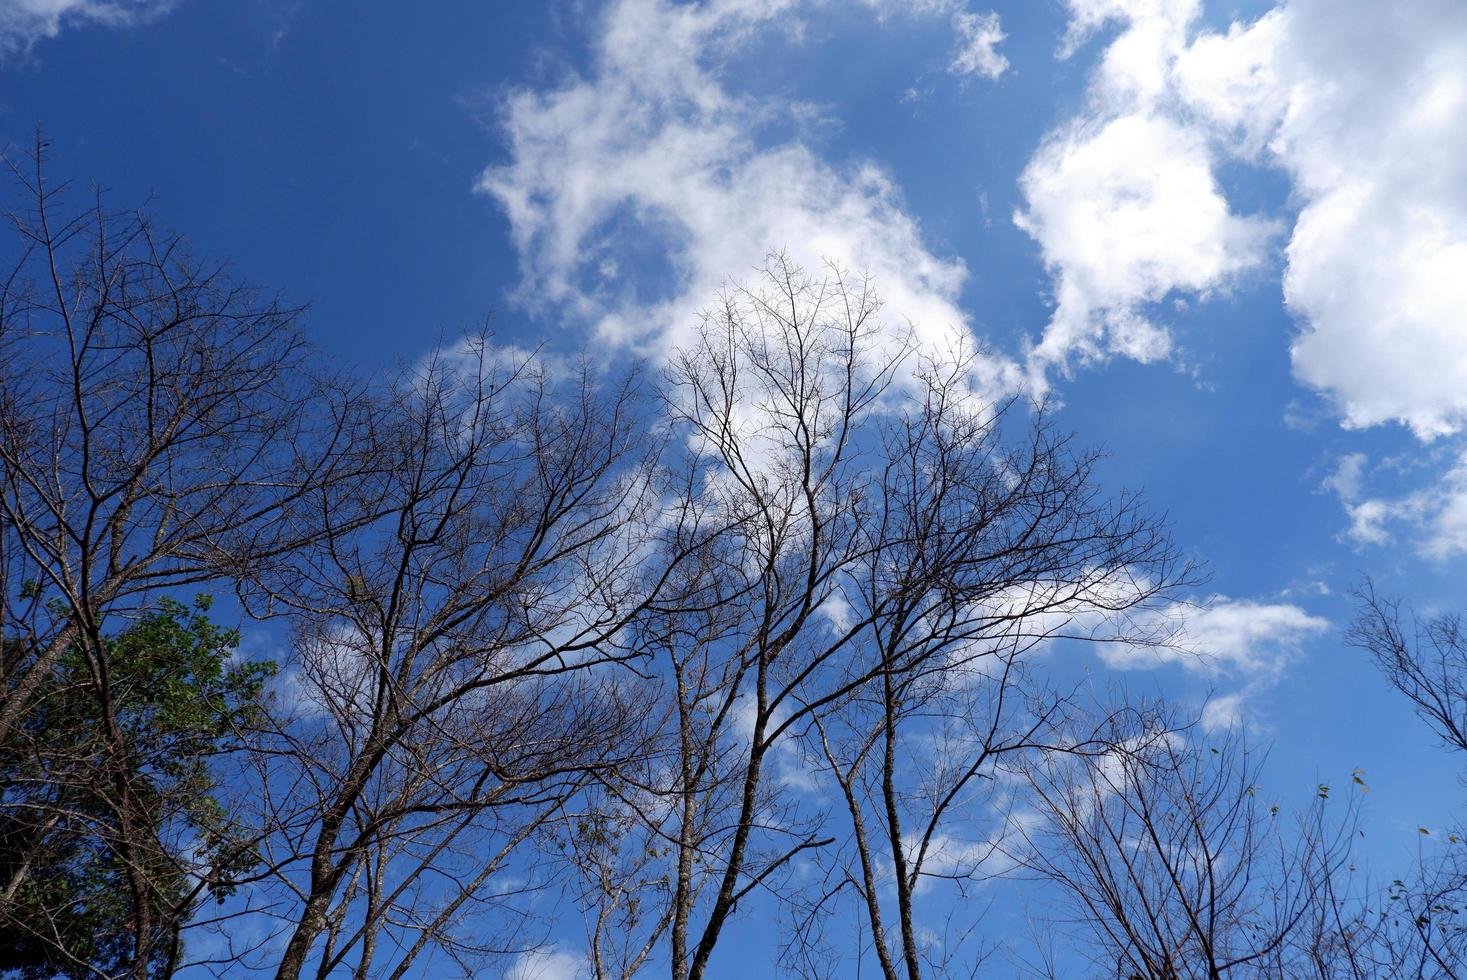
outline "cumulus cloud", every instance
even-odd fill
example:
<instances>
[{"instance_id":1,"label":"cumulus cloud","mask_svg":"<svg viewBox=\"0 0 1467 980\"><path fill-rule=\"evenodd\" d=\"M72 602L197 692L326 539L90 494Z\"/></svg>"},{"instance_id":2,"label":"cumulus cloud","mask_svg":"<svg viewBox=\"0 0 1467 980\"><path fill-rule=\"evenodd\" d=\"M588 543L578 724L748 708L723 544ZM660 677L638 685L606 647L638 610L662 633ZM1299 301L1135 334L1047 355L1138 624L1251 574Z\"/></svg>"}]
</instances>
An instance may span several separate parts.
<instances>
[{"instance_id":1,"label":"cumulus cloud","mask_svg":"<svg viewBox=\"0 0 1467 980\"><path fill-rule=\"evenodd\" d=\"M592 323L602 339L658 354L686 343L703 310L728 277L746 278L771 249L787 249L794 262L814 271L826 258L873 276L891 314L893 340L912 323L921 346L940 353L973 346L969 326L956 301L967 272L962 261L933 254L889 177L875 164L828 165L799 140L770 140L768 124L787 110L730 91L719 74L719 60L780 19L793 16L801 0L714 0L686 5L657 0L619 0L607 9L588 74L553 90L517 92L508 99L502 117L512 159L483 173L478 188L498 201L508 217L523 266L523 299L573 311ZM667 265L653 285L621 271L621 257L635 247L641 259ZM979 373L996 385L1011 385L1017 376L1013 366L991 359Z\"/></svg>"},{"instance_id":2,"label":"cumulus cloud","mask_svg":"<svg viewBox=\"0 0 1467 980\"><path fill-rule=\"evenodd\" d=\"M1287 304L1304 328L1291 349L1296 376L1331 399L1346 424L1355 428L1399 420L1423 440L1458 431L1467 417L1467 5L1448 0L1382 5L1359 0L1291 0L1257 21L1198 38L1179 58L1176 71L1182 95L1210 124L1232 138L1234 152L1259 155L1288 172L1302 205L1288 245L1284 290Z\"/></svg>"},{"instance_id":3,"label":"cumulus cloud","mask_svg":"<svg viewBox=\"0 0 1467 980\"><path fill-rule=\"evenodd\" d=\"M1274 224L1233 213L1214 175L1228 161L1273 168L1288 174L1298 212L1284 246L1283 296L1299 328L1290 349L1297 380L1323 395L1342 424L1352 429L1399 421L1425 442L1459 432L1467 418L1467 5L1451 0L1382 5L1360 0L1285 0L1256 20L1232 24L1224 31L1199 30L1200 0L1068 0L1072 17L1059 54L1066 58L1101 29L1115 29L1090 80L1087 111L1052 134L1036 153L1021 181L1027 203L1016 219L1037 241L1055 282L1055 316L1030 358L1030 373L1041 378L1049 366L1119 354L1145 361L1169 355L1171 337L1145 311L1174 290L1205 295L1265 261ZM1383 544L1396 524L1412 527L1421 554L1439 559L1467 552L1467 474L1459 464L1437 484L1395 499L1365 497L1358 488L1362 459L1348 460L1331 484L1349 511L1351 540Z\"/></svg>"},{"instance_id":4,"label":"cumulus cloud","mask_svg":"<svg viewBox=\"0 0 1467 980\"><path fill-rule=\"evenodd\" d=\"M1387 543L1391 537L1385 526L1392 518L1395 507L1379 499L1364 499L1364 487L1368 458L1365 453L1349 453L1340 457L1333 472L1321 482L1321 489L1335 494L1345 509L1350 521L1350 527L1345 533L1346 538L1358 545Z\"/></svg>"},{"instance_id":5,"label":"cumulus cloud","mask_svg":"<svg viewBox=\"0 0 1467 980\"><path fill-rule=\"evenodd\" d=\"M1277 226L1270 219L1234 214L1216 179L1209 134L1193 126L1174 92L1173 69L1200 9L1197 0L1070 0L1071 22L1059 54L1067 59L1100 28L1118 24L1120 33L1108 44L1090 81L1085 111L1050 134L1027 166L1020 180L1025 202L1014 221L1036 241L1054 282L1055 313L1030 357L1030 374L1041 387L1049 369L1119 355L1145 362L1168 357L1173 345L1167 325L1157 322L1152 307L1177 292L1204 296L1228 286L1239 274L1263 263Z\"/></svg>"},{"instance_id":6,"label":"cumulus cloud","mask_svg":"<svg viewBox=\"0 0 1467 980\"><path fill-rule=\"evenodd\" d=\"M26 57L37 43L57 36L64 28L87 25L103 26L116 28L132 26L165 13L175 5L176 0L7 0L0 4L0 62Z\"/></svg>"},{"instance_id":7,"label":"cumulus cloud","mask_svg":"<svg viewBox=\"0 0 1467 980\"><path fill-rule=\"evenodd\" d=\"M1269 222L1234 215L1219 192L1205 138L1164 113L1150 110L1083 118L1050 136L1026 169L1020 182L1028 206L1015 216L1016 223L1039 243L1045 264L1053 274L1056 310L1041 340L1031 353L1031 368L1038 373L1076 357L1086 362L1116 353L1144 362L1164 358L1172 351L1169 331L1152 319L1145 309L1177 290L1205 294L1226 284L1232 276L1260 262L1273 227Z\"/></svg>"},{"instance_id":8,"label":"cumulus cloud","mask_svg":"<svg viewBox=\"0 0 1467 980\"><path fill-rule=\"evenodd\" d=\"M1166 332L1144 318L1144 307L1174 290L1205 294L1266 259L1271 223L1233 214L1213 175L1225 159L1279 168L1289 174L1300 209L1288 237L1283 285L1286 303L1302 328L1291 349L1297 379L1327 396L1348 427L1400 421L1425 440L1458 431L1467 417L1467 5L1451 0L1382 5L1360 0L1288 0L1251 23L1234 23L1226 32L1198 31L1199 0L1069 0L1071 23L1060 53L1067 57L1099 29L1116 27L1090 83L1088 110L1045 141L1023 177L1026 205L1018 221L1038 242L1056 280L1057 313L1035 354L1041 365L1114 352L1147 360L1167 354Z\"/></svg>"}]
</instances>

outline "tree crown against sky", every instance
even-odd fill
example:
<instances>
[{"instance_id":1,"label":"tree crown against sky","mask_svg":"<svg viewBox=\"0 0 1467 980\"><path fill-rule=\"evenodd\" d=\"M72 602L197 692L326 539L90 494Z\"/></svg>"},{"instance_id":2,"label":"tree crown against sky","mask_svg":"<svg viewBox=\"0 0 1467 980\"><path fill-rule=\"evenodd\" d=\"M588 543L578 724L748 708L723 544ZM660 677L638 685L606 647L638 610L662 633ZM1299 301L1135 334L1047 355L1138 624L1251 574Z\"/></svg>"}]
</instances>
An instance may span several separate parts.
<instances>
[{"instance_id":1,"label":"tree crown against sky","mask_svg":"<svg viewBox=\"0 0 1467 980\"><path fill-rule=\"evenodd\" d=\"M1040 833L1030 803L1046 757L1057 776L1106 785L1116 763L1088 742L1120 708L1160 695L1187 742L1140 774L1186 769L1186 753L1241 728L1259 768L1254 794L1287 816L1329 786L1322 816L1270 831L1299 868L1360 811L1345 876L1325 875L1281 954L1309 956L1317 975L1445 974L1458 791L1451 733L1460 720L1452 609L1461 608L1463 139L1467 23L1454 0L1154 2L612 0L414 11L363 3L346 31L333 4L63 0L0 10L6 144L24 149L42 120L67 171L106 180L108 206L142 200L200 237L197 253L136 214L95 212L86 187L63 194L78 232L37 229L34 208L13 202L31 243L63 237L59 266L106 287L75 294L77 323L114 308L79 358L103 409L100 425L58 426L64 343L12 346L9 464L60 462L55 484L10 487L26 549L6 553L19 657L0 714L10 732L69 650L105 669L107 646L167 598L214 592L219 623L244 622L244 655L284 665L250 754L218 756L220 787L262 786L238 807L265 834L251 878L295 892L278 905L250 881L189 948L279 965L267 935L311 943L310 969L391 973L429 931L415 970L488 956L513 973L603 970L713 943L713 975L744 949L811 975L840 974L852 949L883 974L1049 969L1046 950L1122 962L1056 882L1020 884L1020 831L1111 861L1116 849ZM1035 482L989 528L1084 478L1070 515L1132 507L1122 488L1143 486L1174 537L1175 575L1088 578L1072 604L1056 584L983 597L952 557L979 538L942 537L863 578L855 573L877 504L948 525L1007 488L963 475L964 460L995 460ZM800 508L781 404L780 325L757 305L771 251L808 283L851 298L873 401L833 470L817 438L810 468L830 494ZM759 679L709 636L754 636L752 580L783 583L764 600L777 618L810 550L834 586L770 670L811 657L820 664L766 713L738 692ZM537 451L583 467L596 445L616 460L592 478L568 556L529 514L569 470L530 471ZM7 294L11 319L56 325L36 265ZM1188 804L1137 778L1101 817ZM189 360L229 339L228 322L280 357ZM895 631L872 598L896 586L929 602ZM136 325L169 323L168 305L193 310L151 343L163 376L151 378ZM960 363L982 413L932 397ZM904 469L952 480L940 502L893 483ZM640 598L664 588L710 605L701 621ZM816 431L831 432L830 380L805 390ZM742 545L735 530L784 509L779 535ZM935 638L971 631L993 642L972 662ZM753 480L708 481L741 442ZM211 408L200 398L230 362L243 382ZM488 305L496 311L487 347L456 339ZM684 396L733 391L727 420ZM442 478L404 481L400 463L416 453ZM800 344L824 368L840 362L839 344ZM1124 611L1090 609L1155 588L1150 602ZM744 553L781 555L764 578L751 575ZM1177 935L1186 895L1151 927ZM1361 914L1394 906L1389 928L1361 929ZM761 714L778 737L745 756ZM696 542L723 506L721 548ZM565 667L521 678L537 651ZM762 819L733 854L739 813ZM896 568L947 569L940 587ZM1025 470L1025 447L1064 465ZM635 577L650 562L672 570L664 583ZM26 581L62 583L38 605ZM713 349L731 309L742 329ZM1182 588L1188 560L1211 579ZM101 229L127 249L92 251ZM1141 879L1178 863L1138 861ZM871 660L895 642L910 660ZM758 783L748 812L739 773Z\"/></svg>"},{"instance_id":2,"label":"tree crown against sky","mask_svg":"<svg viewBox=\"0 0 1467 980\"><path fill-rule=\"evenodd\" d=\"M176 966L178 932L208 899L221 903L231 894L235 877L258 862L252 833L237 822L220 792L217 759L242 747L242 733L257 726L258 698L275 665L258 661L232 662L240 637L209 622L207 598L201 596L191 608L167 599L104 642L109 691L104 698L79 644L68 648L36 694L20 729L5 741L4 847L5 891L1 945L10 951L8 968L25 977L123 975L137 954L128 941L137 927L137 903L146 907L158 937L146 955L154 972L165 973ZM107 736L109 720L115 720L125 754L115 754ZM117 786L135 802L123 825Z\"/></svg>"},{"instance_id":3,"label":"tree crown against sky","mask_svg":"<svg viewBox=\"0 0 1467 980\"><path fill-rule=\"evenodd\" d=\"M804 852L833 846L827 814L800 805L775 769L812 725L845 724L876 682L886 691L888 751L897 736L894 699L957 684L992 691L976 664L1002 659L1001 690L1019 658L1052 637L1085 631L1135 643L1165 643L1164 627L1122 622L1185 587L1190 572L1137 497L1106 500L1091 483L1093 460L1036 415L1032 423L976 394L965 354L943 363L884 337L876 294L834 266L817 278L775 254L754 286L732 286L655 388L470 339L379 383L313 384L291 314L214 269L196 267L183 240L100 204L69 212L66 187L50 185L39 140L29 170L16 170L32 207L15 218L20 257L3 327L10 362L4 429L8 656L4 707L19 757L62 723L100 728L97 819L41 817L34 832L114 854L131 896L96 931L114 933L105 956L15 919L57 954L144 976L188 964L184 933L216 925L232 955L240 920L278 920L281 977L342 966L405 973L425 949L467 964L487 954L502 863L521 862L578 807L609 801L640 824L648 854L671 842L661 875L626 886L667 938L675 975L704 976L726 922L755 891L780 894ZM292 650L273 707L260 694L265 665L243 667L227 698L257 704L206 720L200 743L171 742L218 663L134 662L139 644L178 645L166 628L190 630L205 650L234 642L168 598L182 586L232 584L245 611L284 617ZM200 791L189 834L163 834L146 771L156 767ZM230 844L201 822L219 739L234 739ZM50 691L79 670L80 697L98 713L62 722ZM206 884L186 897L147 869L158 854ZM36 804L18 775L5 800L18 813L71 813L65 799ZM1029 733L1054 724L1067 699L1037 690L1012 694L1040 707ZM238 894L240 908L196 919L198 894ZM907 895L901 918L912 964L918 955ZM14 902L34 878L20 861ZM921 858L901 878L909 892L921 876ZM962 780L926 827L929 840Z\"/></svg>"},{"instance_id":4,"label":"tree crown against sky","mask_svg":"<svg viewBox=\"0 0 1467 980\"><path fill-rule=\"evenodd\" d=\"M1238 975L1334 960L1456 963L1463 934L1438 923L1456 896L1452 865L1426 869L1388 897L1345 878L1353 807L1334 825L1318 803L1292 831L1262 801L1240 742L1120 701L1097 725L1085 680L1066 681L1059 650L1093 644L1130 655L1187 657L1185 596L1201 579L1139 496L1101 493L1092 454L1055 429L1044 405L985 396L980 351L931 356L914 333L892 333L871 283L832 264L815 274L772 252L755 281L727 286L665 369L625 374L471 337L379 381L317 374L291 312L191 256L186 240L50 183L39 138L13 219L18 257L0 324L10 363L3 399L6 767L4 924L25 975L170 976L195 970L411 976L444 961L470 973L509 953L532 957L561 933L558 915L575 909L588 925L587 969L599 978L668 969L676 980L715 975L729 927L754 911L779 923L770 958L796 973L819 976L870 957L890 979L978 970L995 952L979 890L1034 874L1081 902L1085 948L1152 976ZM1388 605L1367 596L1356 638L1443 731L1453 724L1452 621L1428 627L1438 666L1418 668ZM234 590L238 612L283 629L282 663L237 656L238 636L170 596L199 585ZM935 888L947 889L944 936L927 927Z\"/></svg>"}]
</instances>

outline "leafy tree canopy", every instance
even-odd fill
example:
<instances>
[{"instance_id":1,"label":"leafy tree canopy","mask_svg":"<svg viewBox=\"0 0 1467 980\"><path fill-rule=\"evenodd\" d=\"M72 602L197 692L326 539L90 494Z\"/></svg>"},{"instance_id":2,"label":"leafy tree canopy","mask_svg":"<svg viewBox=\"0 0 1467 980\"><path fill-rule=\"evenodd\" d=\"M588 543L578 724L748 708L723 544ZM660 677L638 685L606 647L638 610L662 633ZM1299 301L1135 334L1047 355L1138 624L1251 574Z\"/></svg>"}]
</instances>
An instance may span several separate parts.
<instances>
[{"instance_id":1,"label":"leafy tree canopy","mask_svg":"<svg viewBox=\"0 0 1467 980\"><path fill-rule=\"evenodd\" d=\"M0 947L7 950L6 976L25 978L97 976L134 972L140 929L152 934L149 975L166 974L179 955L178 933L201 898L224 899L238 875L258 862L257 853L220 800L216 758L240 747L242 735L258 721L258 697L276 665L236 657L240 634L209 621L209 596L199 596L191 606L165 598L114 636L101 639L102 658L88 654L86 644L75 644L61 659L25 719L0 746ZM7 662L28 655L17 642L6 641Z\"/></svg>"}]
</instances>

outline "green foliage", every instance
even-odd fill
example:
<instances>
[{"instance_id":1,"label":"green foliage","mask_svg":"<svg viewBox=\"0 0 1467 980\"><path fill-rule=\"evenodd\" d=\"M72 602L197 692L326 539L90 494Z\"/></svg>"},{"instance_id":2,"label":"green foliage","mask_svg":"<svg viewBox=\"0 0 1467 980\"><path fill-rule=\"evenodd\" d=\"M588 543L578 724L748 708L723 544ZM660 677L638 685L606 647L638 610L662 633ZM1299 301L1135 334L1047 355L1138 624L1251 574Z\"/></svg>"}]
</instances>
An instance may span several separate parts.
<instances>
[{"instance_id":1,"label":"green foliage","mask_svg":"<svg viewBox=\"0 0 1467 980\"><path fill-rule=\"evenodd\" d=\"M275 670L274 664L237 660L238 633L208 621L209 598L201 595L191 607L169 599L91 650L79 644L68 650L8 743L0 746L0 948L9 951L0 970L25 980L125 972L143 948L152 976L166 973L176 932L203 897L224 901L238 875L258 863L258 853L218 797L217 757L240 747L240 736L257 722L260 690ZM142 917L149 920L148 935L138 934Z\"/></svg>"}]
</instances>

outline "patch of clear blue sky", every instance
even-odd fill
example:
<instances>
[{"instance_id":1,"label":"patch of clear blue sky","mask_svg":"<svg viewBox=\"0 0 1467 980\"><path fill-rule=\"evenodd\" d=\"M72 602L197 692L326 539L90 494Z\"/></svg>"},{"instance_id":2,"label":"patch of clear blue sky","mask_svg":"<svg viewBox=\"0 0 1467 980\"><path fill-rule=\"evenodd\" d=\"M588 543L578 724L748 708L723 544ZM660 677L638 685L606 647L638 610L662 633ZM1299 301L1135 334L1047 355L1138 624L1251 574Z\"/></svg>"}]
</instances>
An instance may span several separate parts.
<instances>
[{"instance_id":1,"label":"patch of clear blue sky","mask_svg":"<svg viewBox=\"0 0 1467 980\"><path fill-rule=\"evenodd\" d=\"M496 100L513 87L550 84L586 66L595 3L520 3L200 2L130 31L72 30L36 48L35 63L0 73L0 139L23 145L36 123L45 127L57 172L102 183L118 205L152 196L154 213L260 285L310 306L309 333L326 354L369 369L420 356L439 336L460 333L491 311L502 339L575 347L586 335L553 312L534 319L512 302L519 264L502 213L471 186L484 166L508 159L495 119ZM1427 608L1463 603L1461 563L1434 566L1406 546L1358 552L1339 540L1346 516L1319 484L1342 452L1424 454L1398 427L1346 433L1290 375L1288 348L1297 328L1281 305L1280 256L1225 295L1156 311L1178 338L1181 364L1083 366L1058 384L1062 424L1113 453L1102 471L1109 486L1142 488L1173 520L1179 545L1213 570L1209 589L1235 597L1294 602L1337 625L1256 700L1263 731L1275 741L1268 776L1279 797L1304 802L1317 777L1342 784L1360 766L1373 788L1367 814L1381 853L1402 854L1418 825L1441 826L1462 798L1454 766L1339 632L1351 614L1342 593L1365 571ZM942 21L893 18L881 24L854 8L812 20L801 44L771 32L726 66L732 89L816 103L824 121L800 135L837 166L871 159L892 174L936 255L962 258L971 272L961 300L977 331L1011 354L1045 325L1048 282L1033 242L1013 225L1020 172L1043 134L1078 109L1098 42L1063 64L1053 58L1064 20L1059 2L999 1L1012 69L996 82L958 80L945 71L953 38ZM1277 174L1237 166L1219 175L1240 210L1291 217L1287 187ZM617 262L650 290L666 269L655 240L626 241ZM1209 23L1259 14L1267 3L1213 4ZM1285 424L1287 415L1318 416L1313 427ZM1143 688L1158 677L1130 675Z\"/></svg>"}]
</instances>

